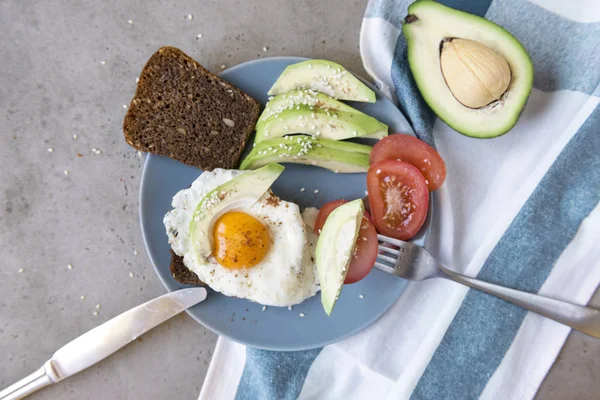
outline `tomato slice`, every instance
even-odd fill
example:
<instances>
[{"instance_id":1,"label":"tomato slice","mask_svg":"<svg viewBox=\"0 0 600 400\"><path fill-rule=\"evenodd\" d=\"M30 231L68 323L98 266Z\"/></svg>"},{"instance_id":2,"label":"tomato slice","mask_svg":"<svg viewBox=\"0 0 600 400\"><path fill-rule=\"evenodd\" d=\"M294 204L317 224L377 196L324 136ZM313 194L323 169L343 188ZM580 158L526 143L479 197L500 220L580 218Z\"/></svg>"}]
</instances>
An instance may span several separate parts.
<instances>
[{"instance_id":1,"label":"tomato slice","mask_svg":"<svg viewBox=\"0 0 600 400\"><path fill-rule=\"evenodd\" d=\"M429 191L434 191L442 185L446 176L446 167L444 161L436 150L424 142L413 136L405 134L393 134L382 139L375 144L370 155L370 164L373 165L381 161L388 160L397 160L406 162L418 168L426 179Z\"/></svg>"},{"instance_id":2,"label":"tomato slice","mask_svg":"<svg viewBox=\"0 0 600 400\"><path fill-rule=\"evenodd\" d=\"M416 235L426 219L429 202L429 194L427 184L421 172L414 166L403 161L385 160L371 166L367 173L367 185L372 216L377 230L384 235L406 241Z\"/></svg>"},{"instance_id":3,"label":"tomato slice","mask_svg":"<svg viewBox=\"0 0 600 400\"><path fill-rule=\"evenodd\" d=\"M378 252L378 243L377 232L373 223L363 216L353 257L347 274L344 283L349 284L357 282L367 276L375 264Z\"/></svg>"},{"instance_id":4,"label":"tomato slice","mask_svg":"<svg viewBox=\"0 0 600 400\"><path fill-rule=\"evenodd\" d=\"M366 218L367 212L365 212L365 217L363 217L353 256L344 283L349 284L357 282L363 279L372 269L377 257L378 249L378 245L377 232L372 222ZM320 210L316 220L314 230L316 234L319 234L328 216L334 209L347 202L346 200L335 200L324 205Z\"/></svg>"},{"instance_id":5,"label":"tomato slice","mask_svg":"<svg viewBox=\"0 0 600 400\"><path fill-rule=\"evenodd\" d=\"M319 235L322 228L327 218L332 211L336 208L343 204L347 203L347 201L343 199L339 199L337 200L331 201L322 206L319 212L315 221L315 225L313 229L315 234Z\"/></svg>"}]
</instances>

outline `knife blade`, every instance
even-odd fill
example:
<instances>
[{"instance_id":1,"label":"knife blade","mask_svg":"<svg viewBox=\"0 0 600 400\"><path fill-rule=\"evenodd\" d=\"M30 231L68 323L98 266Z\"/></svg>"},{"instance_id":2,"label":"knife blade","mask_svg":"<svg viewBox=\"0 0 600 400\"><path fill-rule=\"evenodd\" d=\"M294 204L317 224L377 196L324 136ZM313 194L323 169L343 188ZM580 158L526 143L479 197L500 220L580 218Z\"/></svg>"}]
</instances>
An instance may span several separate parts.
<instances>
[{"instance_id":1,"label":"knife blade","mask_svg":"<svg viewBox=\"0 0 600 400\"><path fill-rule=\"evenodd\" d=\"M181 312L203 301L208 296L205 288L193 288L183 289L169 293L147 302L125 312L78 337L58 350L39 370L4 390L0 392L0 400L10 400L19 399L47 385L58 382L85 369L107 357L148 331Z\"/></svg>"}]
</instances>

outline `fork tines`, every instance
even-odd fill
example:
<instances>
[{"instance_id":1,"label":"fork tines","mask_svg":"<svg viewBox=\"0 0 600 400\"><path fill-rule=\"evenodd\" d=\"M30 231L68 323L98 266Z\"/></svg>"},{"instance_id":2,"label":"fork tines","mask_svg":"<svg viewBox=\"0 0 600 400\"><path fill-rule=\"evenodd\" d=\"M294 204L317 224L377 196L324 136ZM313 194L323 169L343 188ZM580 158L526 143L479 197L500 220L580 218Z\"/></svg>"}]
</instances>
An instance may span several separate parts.
<instances>
[{"instance_id":1,"label":"fork tines","mask_svg":"<svg viewBox=\"0 0 600 400\"><path fill-rule=\"evenodd\" d=\"M378 249L377 262L373 265L377 268L396 275L400 274L396 267L398 267L403 258L403 253L407 252L413 244L404 241L378 234L378 238L379 242Z\"/></svg>"}]
</instances>

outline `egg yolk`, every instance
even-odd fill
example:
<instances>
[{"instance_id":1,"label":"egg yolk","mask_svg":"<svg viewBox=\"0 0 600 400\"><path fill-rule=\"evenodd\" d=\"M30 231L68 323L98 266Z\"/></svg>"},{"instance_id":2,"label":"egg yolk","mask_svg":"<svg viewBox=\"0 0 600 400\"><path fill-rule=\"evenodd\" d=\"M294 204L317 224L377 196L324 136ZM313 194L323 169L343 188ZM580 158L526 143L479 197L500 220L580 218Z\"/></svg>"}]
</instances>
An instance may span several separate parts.
<instances>
[{"instance_id":1,"label":"egg yolk","mask_svg":"<svg viewBox=\"0 0 600 400\"><path fill-rule=\"evenodd\" d=\"M218 219L214 225L213 234L215 246L214 255L219 264L226 268L232 269L249 268L254 266L261 262L269 250L270 244L270 238L267 228L258 220L252 216L242 212L227 212Z\"/></svg>"}]
</instances>

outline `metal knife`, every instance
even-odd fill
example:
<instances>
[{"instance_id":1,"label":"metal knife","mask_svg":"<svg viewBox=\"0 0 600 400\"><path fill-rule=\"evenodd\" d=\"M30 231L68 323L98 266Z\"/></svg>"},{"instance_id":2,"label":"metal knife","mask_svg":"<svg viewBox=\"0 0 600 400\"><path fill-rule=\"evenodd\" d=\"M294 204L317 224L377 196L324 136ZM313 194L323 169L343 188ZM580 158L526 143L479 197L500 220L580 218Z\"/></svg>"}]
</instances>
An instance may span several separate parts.
<instances>
[{"instance_id":1,"label":"metal knife","mask_svg":"<svg viewBox=\"0 0 600 400\"><path fill-rule=\"evenodd\" d=\"M91 330L62 347L38 370L32 374L0 392L0 400L15 400L20 399L46 386L60 381L79 372L104 359L148 331L172 317L204 300L207 295L206 289L198 287L178 290L156 298L127 311Z\"/></svg>"}]
</instances>

